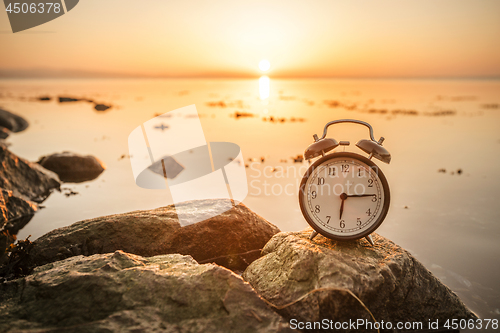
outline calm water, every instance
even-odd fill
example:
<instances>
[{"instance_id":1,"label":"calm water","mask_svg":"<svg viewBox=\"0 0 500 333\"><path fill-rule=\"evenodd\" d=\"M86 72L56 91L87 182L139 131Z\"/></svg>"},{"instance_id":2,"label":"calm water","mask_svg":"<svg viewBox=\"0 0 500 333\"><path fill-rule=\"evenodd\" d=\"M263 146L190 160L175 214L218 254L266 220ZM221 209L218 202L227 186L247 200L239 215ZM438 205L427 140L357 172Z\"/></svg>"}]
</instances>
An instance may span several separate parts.
<instances>
[{"instance_id":1,"label":"calm water","mask_svg":"<svg viewBox=\"0 0 500 333\"><path fill-rule=\"evenodd\" d=\"M500 211L497 204L500 199L500 81L352 80L270 80L268 88L257 80L0 80L0 106L23 116L32 124L26 131L9 137L11 151L34 162L42 155L65 151L95 155L107 164L107 170L92 182L63 185L79 194L67 197L62 193L54 193L43 203L44 207L18 235L22 238L31 234L34 239L55 228L62 227L83 219L135 210L154 208L172 203L169 191L141 189L135 185L129 160L121 156L128 154L127 139L133 129L155 116L187 105L196 104L207 141L227 141L239 144L248 166L249 194L244 203L284 231L301 230L307 226L298 206L297 187L308 164L294 163L290 158L302 153L311 142L313 133L321 134L326 121L343 118L354 118L369 122L374 128L376 138L385 137L384 145L392 154L391 165L379 164L390 183L392 199L389 215L377 232L409 250L483 318L500 318ZM352 143L345 151L357 151L354 143L368 135L366 128L354 125L331 126L329 136ZM33 101L29 99L40 95L85 97L115 106L107 112L96 112L88 102L65 103ZM254 114L254 117L234 117L236 111ZM264 163L251 163L248 158L265 158ZM271 117L285 121L262 121Z\"/></svg>"}]
</instances>

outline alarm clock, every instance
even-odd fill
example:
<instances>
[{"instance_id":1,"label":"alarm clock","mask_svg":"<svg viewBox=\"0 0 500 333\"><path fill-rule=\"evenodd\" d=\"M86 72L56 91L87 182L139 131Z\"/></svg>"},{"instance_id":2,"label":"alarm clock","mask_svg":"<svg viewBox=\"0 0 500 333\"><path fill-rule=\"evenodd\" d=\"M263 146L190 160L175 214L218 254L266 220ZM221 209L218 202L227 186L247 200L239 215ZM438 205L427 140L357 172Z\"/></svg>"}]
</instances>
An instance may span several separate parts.
<instances>
[{"instance_id":1,"label":"alarm clock","mask_svg":"<svg viewBox=\"0 0 500 333\"><path fill-rule=\"evenodd\" d=\"M314 134L314 142L305 151L304 158L311 163L312 159L318 158L308 169L302 179L299 192L299 203L304 218L313 229L311 240L319 233L333 240L353 240L365 237L373 247L374 243L370 234L376 230L384 220L388 212L390 203L390 190L387 180L382 171L372 160L374 158L385 163L389 164L392 156L382 145L385 138L381 137L378 141L374 138L372 126L364 121L349 119L333 120L326 124L321 138ZM368 155L367 157L356 153L348 152L335 152L329 153L339 146L350 146L350 141L337 141L332 138L326 138L328 129L332 124L351 123L363 125L369 129L370 139L362 139L356 143L356 147Z\"/></svg>"}]
</instances>

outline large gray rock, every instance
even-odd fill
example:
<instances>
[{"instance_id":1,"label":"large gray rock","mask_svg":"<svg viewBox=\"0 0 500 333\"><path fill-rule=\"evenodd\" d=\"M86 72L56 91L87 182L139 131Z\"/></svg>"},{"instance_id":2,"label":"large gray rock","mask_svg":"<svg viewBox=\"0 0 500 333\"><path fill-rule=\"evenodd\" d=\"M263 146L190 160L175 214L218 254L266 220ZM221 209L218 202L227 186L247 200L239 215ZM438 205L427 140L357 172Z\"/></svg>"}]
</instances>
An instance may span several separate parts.
<instances>
[{"instance_id":1,"label":"large gray rock","mask_svg":"<svg viewBox=\"0 0 500 333\"><path fill-rule=\"evenodd\" d=\"M32 252L34 261L39 265L77 255L88 255L113 252L117 250L144 256L152 256L161 254L176 253L190 255L199 262L213 262L237 271L243 271L251 262L259 257L261 250L267 242L279 229L241 204L221 214L195 224L181 227L177 218L176 208L201 216L213 216L227 201L214 199L187 202L181 205L172 205L151 210L133 212L102 217L81 221L66 227L54 230L37 239Z\"/></svg>"},{"instance_id":2,"label":"large gray rock","mask_svg":"<svg viewBox=\"0 0 500 333\"><path fill-rule=\"evenodd\" d=\"M0 189L0 230L8 230L10 234L16 234L31 218L38 208L36 204L17 196L11 191Z\"/></svg>"},{"instance_id":3,"label":"large gray rock","mask_svg":"<svg viewBox=\"0 0 500 333\"><path fill-rule=\"evenodd\" d=\"M19 132L25 130L29 125L27 121L23 118L8 111L0 109L0 127L4 127L13 132Z\"/></svg>"},{"instance_id":4,"label":"large gray rock","mask_svg":"<svg viewBox=\"0 0 500 333\"><path fill-rule=\"evenodd\" d=\"M429 319L439 319L442 324L449 318L464 319L476 317L449 288L444 285L408 252L384 237L374 234L375 247L371 247L366 240L346 242L336 242L319 235L312 241L308 239L311 229L300 232L285 232L275 235L267 244L263 250L263 257L253 262L243 274L243 278L251 284L260 295L276 306L277 312L289 320L294 319L305 322L310 321L332 320L336 322L345 322L363 319L373 322L372 314L377 321L404 322L418 321L427 323Z\"/></svg>"},{"instance_id":5,"label":"large gray rock","mask_svg":"<svg viewBox=\"0 0 500 333\"><path fill-rule=\"evenodd\" d=\"M32 275L0 284L0 332L31 332L40 330L44 332L232 332L280 332L291 331L285 321L268 307L252 288L237 275L226 269L212 264L199 265L190 257L176 254L145 258L118 251L114 253L86 257L79 256L36 268Z\"/></svg>"},{"instance_id":6,"label":"large gray rock","mask_svg":"<svg viewBox=\"0 0 500 333\"><path fill-rule=\"evenodd\" d=\"M9 151L5 146L0 144L0 188L11 191L17 196L24 196L33 201L40 202L44 200L50 193L54 189L59 189L60 183L56 174L45 169L39 165L20 158Z\"/></svg>"},{"instance_id":7,"label":"large gray rock","mask_svg":"<svg viewBox=\"0 0 500 333\"><path fill-rule=\"evenodd\" d=\"M38 163L45 168L56 173L63 182L72 182L77 183L92 180L98 177L106 168L103 162L93 156L89 155L85 156L69 152L63 152L41 157Z\"/></svg>"}]
</instances>

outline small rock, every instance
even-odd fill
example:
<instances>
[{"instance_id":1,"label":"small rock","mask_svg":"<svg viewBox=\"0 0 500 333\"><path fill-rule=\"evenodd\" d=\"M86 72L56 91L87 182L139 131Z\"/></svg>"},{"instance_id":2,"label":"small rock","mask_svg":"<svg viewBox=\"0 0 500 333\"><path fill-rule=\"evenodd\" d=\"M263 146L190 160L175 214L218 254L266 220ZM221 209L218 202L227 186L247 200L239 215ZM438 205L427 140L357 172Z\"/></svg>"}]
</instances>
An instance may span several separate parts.
<instances>
[{"instance_id":1,"label":"small rock","mask_svg":"<svg viewBox=\"0 0 500 333\"><path fill-rule=\"evenodd\" d=\"M62 153L58 153L43 157L37 162L43 167L56 173L63 182L72 182L77 183L92 180L98 177L106 168L103 162L93 156L89 155L84 156L68 152L64 152Z\"/></svg>"},{"instance_id":2,"label":"small rock","mask_svg":"<svg viewBox=\"0 0 500 333\"><path fill-rule=\"evenodd\" d=\"M462 169L458 169L457 172L458 175L460 175L464 172L463 171Z\"/></svg>"},{"instance_id":3,"label":"small rock","mask_svg":"<svg viewBox=\"0 0 500 333\"><path fill-rule=\"evenodd\" d=\"M296 157L292 157L292 159L294 162L295 163L302 163L303 161L303 155L297 155Z\"/></svg>"},{"instance_id":4,"label":"small rock","mask_svg":"<svg viewBox=\"0 0 500 333\"><path fill-rule=\"evenodd\" d=\"M23 118L8 111L0 109L0 127L4 127L13 132L19 132L25 130L29 125L29 123Z\"/></svg>"},{"instance_id":5,"label":"small rock","mask_svg":"<svg viewBox=\"0 0 500 333\"><path fill-rule=\"evenodd\" d=\"M373 322L372 315L379 322L427 322L429 318L445 322L448 318L465 319L477 319L476 315L466 307L454 292L444 285L429 271L408 252L382 236L372 234L376 246L371 247L365 239L347 242L336 242L319 235L312 241L308 239L312 229L307 229L301 232L283 232L276 235L268 242L262 252L263 256L252 263L244 272L243 278L251 284L259 294L275 306L277 312L288 320L309 321L333 320L335 322L347 322L351 319L365 319Z\"/></svg>"},{"instance_id":6,"label":"small rock","mask_svg":"<svg viewBox=\"0 0 500 333\"><path fill-rule=\"evenodd\" d=\"M199 265L191 257L174 254L146 258L119 251L112 253L95 255L88 257L78 256L36 268L31 275L0 284L0 307L2 311L0 318L0 331L5 332L35 331L94 332L236 332L291 332L288 323L271 309L241 277L222 267L211 264Z\"/></svg>"},{"instance_id":7,"label":"small rock","mask_svg":"<svg viewBox=\"0 0 500 333\"><path fill-rule=\"evenodd\" d=\"M10 131L6 128L4 127L0 127L0 139L5 139L10 135Z\"/></svg>"},{"instance_id":8,"label":"small rock","mask_svg":"<svg viewBox=\"0 0 500 333\"><path fill-rule=\"evenodd\" d=\"M105 111L112 107L107 105L101 104L97 104L94 106L95 110L100 111Z\"/></svg>"},{"instance_id":9,"label":"small rock","mask_svg":"<svg viewBox=\"0 0 500 333\"><path fill-rule=\"evenodd\" d=\"M439 171L437 172L442 173L446 173L446 169L442 168L441 168L437 170Z\"/></svg>"},{"instance_id":10,"label":"small rock","mask_svg":"<svg viewBox=\"0 0 500 333\"><path fill-rule=\"evenodd\" d=\"M404 206L404 209L409 209L409 207L408 206Z\"/></svg>"},{"instance_id":11,"label":"small rock","mask_svg":"<svg viewBox=\"0 0 500 333\"><path fill-rule=\"evenodd\" d=\"M57 175L36 163L32 163L20 158L12 153L4 146L0 144L0 188L11 191L17 196L24 196L35 202L41 202L49 195L53 189L59 189L60 183Z\"/></svg>"},{"instance_id":12,"label":"small rock","mask_svg":"<svg viewBox=\"0 0 500 333\"><path fill-rule=\"evenodd\" d=\"M112 252L119 250L139 255L148 256L172 253L179 253L193 256L199 262L214 262L233 270L242 271L254 260L259 258L261 250L267 242L279 229L241 204L219 215L201 222L181 227L177 218L177 209L194 214L212 216L211 210L218 210L220 205L226 205L226 200L220 200L198 200L145 211L139 211L102 217L78 222L66 227L54 230L42 236L35 241L34 254L34 261L38 266L57 260L61 248L66 249L71 245L75 247L75 251L61 254L62 258L82 254L87 255Z\"/></svg>"},{"instance_id":13,"label":"small rock","mask_svg":"<svg viewBox=\"0 0 500 333\"><path fill-rule=\"evenodd\" d=\"M69 102L76 102L81 100L82 99L67 97L60 97L58 98L60 103Z\"/></svg>"},{"instance_id":14,"label":"small rock","mask_svg":"<svg viewBox=\"0 0 500 333\"><path fill-rule=\"evenodd\" d=\"M170 179L174 179L178 174L184 170L184 166L178 163L173 157L169 156L165 156L148 167L148 169L166 178ZM165 172L164 168L165 166Z\"/></svg>"},{"instance_id":15,"label":"small rock","mask_svg":"<svg viewBox=\"0 0 500 333\"><path fill-rule=\"evenodd\" d=\"M37 210L37 205L34 203L17 196L11 191L0 189L0 230L8 230L10 234L16 235L19 230L27 224Z\"/></svg>"},{"instance_id":16,"label":"small rock","mask_svg":"<svg viewBox=\"0 0 500 333\"><path fill-rule=\"evenodd\" d=\"M39 97L38 100L41 101L50 101L51 99L51 97L45 96L41 96L43 97Z\"/></svg>"}]
</instances>

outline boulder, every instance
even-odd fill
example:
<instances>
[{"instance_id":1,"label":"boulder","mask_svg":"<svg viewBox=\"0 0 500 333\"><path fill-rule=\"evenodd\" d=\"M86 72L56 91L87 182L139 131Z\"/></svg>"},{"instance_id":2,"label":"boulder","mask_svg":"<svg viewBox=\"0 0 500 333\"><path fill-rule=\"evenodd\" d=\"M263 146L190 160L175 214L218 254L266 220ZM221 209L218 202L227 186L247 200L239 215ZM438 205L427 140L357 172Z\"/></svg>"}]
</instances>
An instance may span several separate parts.
<instances>
[{"instance_id":1,"label":"boulder","mask_svg":"<svg viewBox=\"0 0 500 333\"><path fill-rule=\"evenodd\" d=\"M103 162L93 156L89 155L84 156L68 152L63 152L41 157L38 163L43 166L43 167L56 173L63 182L72 182L77 183L92 180L96 178L104 171L106 167Z\"/></svg>"},{"instance_id":2,"label":"boulder","mask_svg":"<svg viewBox=\"0 0 500 333\"><path fill-rule=\"evenodd\" d=\"M54 230L36 239L32 253L36 264L40 265L76 255L88 255L113 252L117 250L144 256L174 253L190 255L199 262L214 262L233 270L242 271L254 260L259 258L261 250L268 241L279 229L241 204L221 214L200 222L183 227L178 222L176 209L192 212L197 215L213 216L212 212L225 205L226 201L221 199L189 201L181 205L171 205L151 210L139 211L96 218L75 223L69 226Z\"/></svg>"},{"instance_id":3,"label":"boulder","mask_svg":"<svg viewBox=\"0 0 500 333\"><path fill-rule=\"evenodd\" d=\"M44 200L50 193L54 189L59 189L60 183L56 174L47 170L35 163L30 162L18 157L8 150L5 146L0 144L0 188L11 191L17 196L24 196L33 201L40 202Z\"/></svg>"},{"instance_id":4,"label":"boulder","mask_svg":"<svg viewBox=\"0 0 500 333\"><path fill-rule=\"evenodd\" d=\"M241 277L222 267L211 264L199 265L190 257L177 254L146 258L118 251L113 253L96 255L88 257L78 256L36 268L31 275L0 284L0 307L2 311L0 318L0 332L36 331L51 332L237 332L291 332L288 324L267 305Z\"/></svg>"},{"instance_id":5,"label":"boulder","mask_svg":"<svg viewBox=\"0 0 500 333\"><path fill-rule=\"evenodd\" d=\"M15 235L23 227L24 227L38 209L36 204L17 196L11 191L0 189L0 230L8 230L10 234Z\"/></svg>"},{"instance_id":6,"label":"boulder","mask_svg":"<svg viewBox=\"0 0 500 333\"><path fill-rule=\"evenodd\" d=\"M423 322L425 326L429 319L444 322L448 319L467 319L478 318L462 302L457 295L442 283L408 252L380 235L372 234L375 244L372 248L366 240L343 242L336 242L319 235L312 241L308 239L312 229L307 229L301 232L283 232L276 235L266 244L261 258L253 262L244 272L243 278L251 284L260 295L273 304L279 314L289 320L295 319L300 322L314 322L326 319L335 322L346 322L360 320L384 322ZM364 325L352 331L368 331Z\"/></svg>"},{"instance_id":7,"label":"boulder","mask_svg":"<svg viewBox=\"0 0 500 333\"><path fill-rule=\"evenodd\" d=\"M27 121L23 118L8 111L0 109L0 127L4 127L13 132L19 132L25 130L29 125Z\"/></svg>"}]
</instances>

